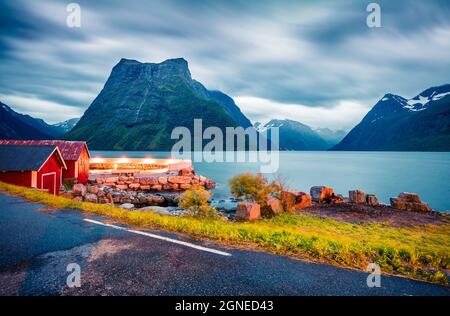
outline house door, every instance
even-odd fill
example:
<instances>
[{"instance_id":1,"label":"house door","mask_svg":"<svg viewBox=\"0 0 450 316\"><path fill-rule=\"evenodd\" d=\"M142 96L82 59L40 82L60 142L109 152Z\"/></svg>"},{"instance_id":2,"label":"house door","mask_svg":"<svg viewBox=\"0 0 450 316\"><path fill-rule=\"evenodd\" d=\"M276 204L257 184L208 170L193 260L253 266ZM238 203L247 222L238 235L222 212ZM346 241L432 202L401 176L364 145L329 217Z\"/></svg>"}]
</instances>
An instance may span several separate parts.
<instances>
[{"instance_id":1,"label":"house door","mask_svg":"<svg viewBox=\"0 0 450 316\"><path fill-rule=\"evenodd\" d=\"M42 184L41 188L43 189L48 190L48 192L54 195L56 194L56 174L54 171L53 173L43 174L42 177Z\"/></svg>"}]
</instances>

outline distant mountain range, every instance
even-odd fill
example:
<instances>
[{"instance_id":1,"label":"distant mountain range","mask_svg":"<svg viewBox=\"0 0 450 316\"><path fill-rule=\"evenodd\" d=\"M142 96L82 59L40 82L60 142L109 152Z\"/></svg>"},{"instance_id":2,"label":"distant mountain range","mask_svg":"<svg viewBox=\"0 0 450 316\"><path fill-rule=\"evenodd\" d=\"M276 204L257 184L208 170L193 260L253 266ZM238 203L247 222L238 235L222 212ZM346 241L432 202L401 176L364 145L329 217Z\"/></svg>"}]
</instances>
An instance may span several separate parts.
<instances>
[{"instance_id":1,"label":"distant mountain range","mask_svg":"<svg viewBox=\"0 0 450 316\"><path fill-rule=\"evenodd\" d=\"M64 134L72 130L75 125L77 124L80 119L81 118L74 118L58 123L51 125L56 127L62 131L62 134Z\"/></svg>"},{"instance_id":2,"label":"distant mountain range","mask_svg":"<svg viewBox=\"0 0 450 316\"><path fill-rule=\"evenodd\" d=\"M352 129L340 143L333 147L333 150L368 151L450 151L450 84L429 88L410 100L393 94L387 94L377 102L358 125Z\"/></svg>"},{"instance_id":3,"label":"distant mountain range","mask_svg":"<svg viewBox=\"0 0 450 316\"><path fill-rule=\"evenodd\" d=\"M327 150L339 142L346 134L344 131L333 131L329 129L317 129L315 130L308 126L299 122L287 119L283 120L274 119L263 125L259 123L255 123L255 128L260 132L270 139L272 139L269 129L273 127L279 127L279 150Z\"/></svg>"},{"instance_id":4,"label":"distant mountain range","mask_svg":"<svg viewBox=\"0 0 450 316\"><path fill-rule=\"evenodd\" d=\"M194 120L198 118L203 119L203 127L216 126L220 128L241 126L245 128L251 126L250 122L231 98L220 91L209 91L200 83L192 79L186 60L180 58L167 60L161 63L142 63L134 60L122 59L113 69L103 89L86 111L78 123L64 138L71 140L86 140L92 149L137 150L170 150L176 141L171 139L171 133L174 128L180 126L188 127L192 132Z\"/></svg>"},{"instance_id":5,"label":"distant mountain range","mask_svg":"<svg viewBox=\"0 0 450 316\"><path fill-rule=\"evenodd\" d=\"M65 133L71 129L78 119L73 119L63 122L51 125L46 123L44 120L38 118L34 118L28 115L18 113L13 110L7 105L1 102L0 103L0 139L53 139L62 137Z\"/></svg>"}]
</instances>

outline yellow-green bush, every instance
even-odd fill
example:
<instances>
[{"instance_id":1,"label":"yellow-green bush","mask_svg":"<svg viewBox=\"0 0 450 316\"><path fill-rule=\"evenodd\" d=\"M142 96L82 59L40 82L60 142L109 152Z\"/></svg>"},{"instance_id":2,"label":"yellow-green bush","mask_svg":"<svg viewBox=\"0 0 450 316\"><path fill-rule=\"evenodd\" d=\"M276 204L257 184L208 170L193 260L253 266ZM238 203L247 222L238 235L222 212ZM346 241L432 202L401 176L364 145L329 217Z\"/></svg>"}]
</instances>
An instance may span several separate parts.
<instances>
[{"instance_id":1,"label":"yellow-green bush","mask_svg":"<svg viewBox=\"0 0 450 316\"><path fill-rule=\"evenodd\" d=\"M188 214L194 217L208 218L209 217L217 217L218 214L215 208L209 205L208 201L212 194L200 186L196 186L186 190L180 198L179 202L179 206L186 210Z\"/></svg>"},{"instance_id":2,"label":"yellow-green bush","mask_svg":"<svg viewBox=\"0 0 450 316\"><path fill-rule=\"evenodd\" d=\"M274 182L269 182L265 177L260 174L254 175L250 173L244 173L229 179L229 184L231 192L235 198L240 199L246 200L259 203L262 208L266 206L267 197L276 195L281 188L279 184Z\"/></svg>"}]
</instances>

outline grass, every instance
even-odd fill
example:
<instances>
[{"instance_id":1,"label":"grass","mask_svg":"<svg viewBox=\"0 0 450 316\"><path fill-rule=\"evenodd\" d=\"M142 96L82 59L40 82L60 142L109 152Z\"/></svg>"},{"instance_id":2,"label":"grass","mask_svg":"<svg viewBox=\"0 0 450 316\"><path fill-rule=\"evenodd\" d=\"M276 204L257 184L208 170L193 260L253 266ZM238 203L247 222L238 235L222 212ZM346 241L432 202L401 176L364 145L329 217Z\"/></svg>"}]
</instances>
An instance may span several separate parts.
<instances>
[{"instance_id":1,"label":"grass","mask_svg":"<svg viewBox=\"0 0 450 316\"><path fill-rule=\"evenodd\" d=\"M230 222L219 219L202 219L190 217L174 217L149 212L129 211L110 205L81 202L50 195L44 192L11 185L0 182L0 190L22 196L31 201L43 203L51 207L76 209L108 217L118 221L146 228L157 228L184 233L195 238L205 238L233 246L242 246L261 249L277 254L281 254L363 270L372 262L378 263L384 273L396 274L440 284L448 284L447 272L450 265L450 225L432 225L417 227L391 227L386 225L369 223L365 224L354 224L304 215L282 214L274 218L250 223Z\"/></svg>"}]
</instances>

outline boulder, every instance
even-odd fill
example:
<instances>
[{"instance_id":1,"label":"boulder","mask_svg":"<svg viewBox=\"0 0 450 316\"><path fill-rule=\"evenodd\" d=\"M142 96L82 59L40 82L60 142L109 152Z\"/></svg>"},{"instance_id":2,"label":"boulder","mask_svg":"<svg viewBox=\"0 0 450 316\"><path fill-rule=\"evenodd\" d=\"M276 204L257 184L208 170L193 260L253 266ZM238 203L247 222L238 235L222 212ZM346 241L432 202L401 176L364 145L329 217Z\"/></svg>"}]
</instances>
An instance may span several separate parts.
<instances>
[{"instance_id":1,"label":"boulder","mask_svg":"<svg viewBox=\"0 0 450 316\"><path fill-rule=\"evenodd\" d=\"M157 178L155 177L148 177L146 178L141 178L139 179L139 183L142 185L155 185L159 183Z\"/></svg>"},{"instance_id":2,"label":"boulder","mask_svg":"<svg viewBox=\"0 0 450 316\"><path fill-rule=\"evenodd\" d=\"M237 220L250 221L260 219L261 215L260 206L258 203L242 202L237 204L237 208L236 217Z\"/></svg>"},{"instance_id":3,"label":"boulder","mask_svg":"<svg viewBox=\"0 0 450 316\"><path fill-rule=\"evenodd\" d=\"M162 188L164 190L172 190L173 188L173 184L169 183L167 183L163 185Z\"/></svg>"},{"instance_id":4,"label":"boulder","mask_svg":"<svg viewBox=\"0 0 450 316\"><path fill-rule=\"evenodd\" d=\"M162 185L166 184L168 180L167 181L167 177L160 177L158 178L158 182L161 186Z\"/></svg>"},{"instance_id":5,"label":"boulder","mask_svg":"<svg viewBox=\"0 0 450 316\"><path fill-rule=\"evenodd\" d=\"M134 208L135 207L134 204L129 203L125 203L118 206L121 208L122 208L130 210Z\"/></svg>"},{"instance_id":6,"label":"boulder","mask_svg":"<svg viewBox=\"0 0 450 316\"><path fill-rule=\"evenodd\" d=\"M406 202L417 203L421 203L421 200L418 194L414 193L402 192L399 194L399 198L406 200Z\"/></svg>"},{"instance_id":7,"label":"boulder","mask_svg":"<svg viewBox=\"0 0 450 316\"><path fill-rule=\"evenodd\" d=\"M180 189L185 190L189 189L191 186L191 184L180 184L179 187Z\"/></svg>"},{"instance_id":8,"label":"boulder","mask_svg":"<svg viewBox=\"0 0 450 316\"><path fill-rule=\"evenodd\" d=\"M84 201L87 202L96 203L98 202L98 198L96 194L90 193L86 193L84 197Z\"/></svg>"},{"instance_id":9,"label":"boulder","mask_svg":"<svg viewBox=\"0 0 450 316\"><path fill-rule=\"evenodd\" d=\"M103 184L104 180L103 182L103 178L97 177L95 180L96 183L99 184Z\"/></svg>"},{"instance_id":10,"label":"boulder","mask_svg":"<svg viewBox=\"0 0 450 316\"><path fill-rule=\"evenodd\" d=\"M151 206L156 205L161 205L165 203L165 198L163 196L155 195L148 195L146 198L146 204Z\"/></svg>"},{"instance_id":11,"label":"boulder","mask_svg":"<svg viewBox=\"0 0 450 316\"><path fill-rule=\"evenodd\" d=\"M152 190L161 191L162 189L162 185L158 184L157 185L153 185L151 188Z\"/></svg>"},{"instance_id":12,"label":"boulder","mask_svg":"<svg viewBox=\"0 0 450 316\"><path fill-rule=\"evenodd\" d=\"M117 177L108 177L104 179L104 183L115 183L119 181L119 178Z\"/></svg>"},{"instance_id":13,"label":"boulder","mask_svg":"<svg viewBox=\"0 0 450 316\"><path fill-rule=\"evenodd\" d=\"M312 205L312 199L311 195L308 194L303 192L298 192L296 196L296 202L294 206L295 209L302 209L304 208Z\"/></svg>"},{"instance_id":14,"label":"boulder","mask_svg":"<svg viewBox=\"0 0 450 316\"><path fill-rule=\"evenodd\" d=\"M124 183L128 181L130 179L126 176L119 176L118 180L119 182L123 182Z\"/></svg>"},{"instance_id":15,"label":"boulder","mask_svg":"<svg viewBox=\"0 0 450 316\"><path fill-rule=\"evenodd\" d=\"M100 199L100 197L105 197L106 195L106 194L103 190L99 188L98 193L97 191L97 195Z\"/></svg>"},{"instance_id":16,"label":"boulder","mask_svg":"<svg viewBox=\"0 0 450 316\"><path fill-rule=\"evenodd\" d=\"M82 184L75 184L72 188L72 192L74 196L85 196L85 195L87 191L86 187Z\"/></svg>"},{"instance_id":17,"label":"boulder","mask_svg":"<svg viewBox=\"0 0 450 316\"><path fill-rule=\"evenodd\" d=\"M296 194L295 192L287 191L282 191L281 194L281 201L283 205L285 210L287 211L293 208L296 203Z\"/></svg>"},{"instance_id":18,"label":"boulder","mask_svg":"<svg viewBox=\"0 0 450 316\"><path fill-rule=\"evenodd\" d=\"M151 186L149 185L140 185L140 190L150 190L151 188Z\"/></svg>"},{"instance_id":19,"label":"boulder","mask_svg":"<svg viewBox=\"0 0 450 316\"><path fill-rule=\"evenodd\" d=\"M99 197L98 199L98 203L102 204L106 204L110 203L108 198L106 197Z\"/></svg>"},{"instance_id":20,"label":"boulder","mask_svg":"<svg viewBox=\"0 0 450 316\"><path fill-rule=\"evenodd\" d=\"M205 188L209 190L210 189L216 188L215 187L216 185L214 181L210 179L206 179L205 182L204 187L205 185Z\"/></svg>"},{"instance_id":21,"label":"boulder","mask_svg":"<svg viewBox=\"0 0 450 316\"><path fill-rule=\"evenodd\" d=\"M353 190L349 191L349 201L352 203L366 203L366 195L364 191L360 190Z\"/></svg>"},{"instance_id":22,"label":"boulder","mask_svg":"<svg viewBox=\"0 0 450 316\"><path fill-rule=\"evenodd\" d=\"M94 194L97 194L100 189L96 186L88 186L87 188L87 192Z\"/></svg>"},{"instance_id":23,"label":"boulder","mask_svg":"<svg viewBox=\"0 0 450 316\"><path fill-rule=\"evenodd\" d=\"M416 201L421 201L420 197L417 194L413 193L409 193L403 192L399 194L399 197L395 198L390 198L390 203L392 207L400 210L404 210L418 212L429 212L433 210L425 203L419 202Z\"/></svg>"},{"instance_id":24,"label":"boulder","mask_svg":"<svg viewBox=\"0 0 450 316\"><path fill-rule=\"evenodd\" d=\"M313 201L318 203L322 203L327 199L331 198L334 194L334 190L332 188L324 186L315 186L310 188L310 194L311 196Z\"/></svg>"},{"instance_id":25,"label":"boulder","mask_svg":"<svg viewBox=\"0 0 450 316\"><path fill-rule=\"evenodd\" d=\"M372 194L367 194L366 197L366 203L371 206L377 206L379 204L376 196Z\"/></svg>"},{"instance_id":26,"label":"boulder","mask_svg":"<svg viewBox=\"0 0 450 316\"><path fill-rule=\"evenodd\" d=\"M138 190L140 188L140 184L138 183L132 183L128 185L128 188L134 190Z\"/></svg>"},{"instance_id":27,"label":"boulder","mask_svg":"<svg viewBox=\"0 0 450 316\"><path fill-rule=\"evenodd\" d=\"M283 212L284 210L282 202L278 199L274 198L268 198L266 202L266 207L263 208L263 212L265 217L272 217L278 214Z\"/></svg>"},{"instance_id":28,"label":"boulder","mask_svg":"<svg viewBox=\"0 0 450 316\"><path fill-rule=\"evenodd\" d=\"M167 181L173 184L189 184L191 181L191 177L183 176L170 176Z\"/></svg>"},{"instance_id":29,"label":"boulder","mask_svg":"<svg viewBox=\"0 0 450 316\"><path fill-rule=\"evenodd\" d=\"M118 184L120 185L115 185L116 188L120 190L126 190L128 189L128 185L126 184Z\"/></svg>"},{"instance_id":30,"label":"boulder","mask_svg":"<svg viewBox=\"0 0 450 316\"><path fill-rule=\"evenodd\" d=\"M180 176L184 176L193 177L195 174L195 172L193 168L184 168L180 170L179 169L178 175Z\"/></svg>"},{"instance_id":31,"label":"boulder","mask_svg":"<svg viewBox=\"0 0 450 316\"><path fill-rule=\"evenodd\" d=\"M174 190L178 190L180 185L180 184L175 183L173 184L172 185L172 189Z\"/></svg>"}]
</instances>

